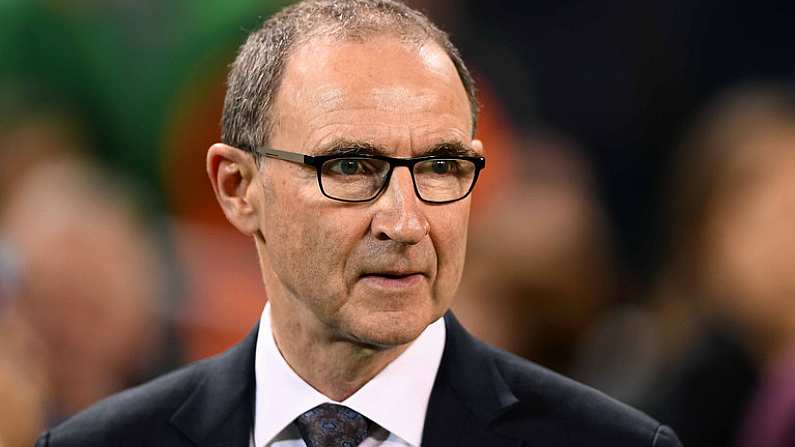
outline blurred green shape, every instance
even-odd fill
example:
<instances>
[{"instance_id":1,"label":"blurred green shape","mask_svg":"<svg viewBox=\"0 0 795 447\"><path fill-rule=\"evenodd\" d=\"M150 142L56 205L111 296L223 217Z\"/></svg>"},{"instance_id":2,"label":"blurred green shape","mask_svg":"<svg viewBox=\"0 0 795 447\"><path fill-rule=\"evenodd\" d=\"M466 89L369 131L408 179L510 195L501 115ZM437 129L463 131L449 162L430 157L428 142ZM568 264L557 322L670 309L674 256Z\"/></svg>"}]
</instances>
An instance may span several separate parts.
<instances>
[{"instance_id":1,"label":"blurred green shape","mask_svg":"<svg viewBox=\"0 0 795 447\"><path fill-rule=\"evenodd\" d=\"M256 28L269 15L288 2L260 0L164 1L95 0L47 1L0 0L0 91L25 91L31 107L51 107L74 114L85 126L99 158L145 185L155 203L162 203L159 165L165 128L174 105L186 83L208 70L223 70L233 59L235 50L251 30Z\"/></svg>"}]
</instances>

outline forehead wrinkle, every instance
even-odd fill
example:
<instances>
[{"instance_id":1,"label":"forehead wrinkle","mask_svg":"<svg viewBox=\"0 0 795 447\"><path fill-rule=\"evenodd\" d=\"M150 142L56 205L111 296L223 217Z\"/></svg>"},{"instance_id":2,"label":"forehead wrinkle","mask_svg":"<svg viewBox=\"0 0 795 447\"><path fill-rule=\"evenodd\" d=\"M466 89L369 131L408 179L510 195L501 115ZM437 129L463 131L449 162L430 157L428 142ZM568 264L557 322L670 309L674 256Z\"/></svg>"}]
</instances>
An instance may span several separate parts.
<instances>
[{"instance_id":1,"label":"forehead wrinkle","mask_svg":"<svg viewBox=\"0 0 795 447\"><path fill-rule=\"evenodd\" d=\"M331 111L317 111L308 119L302 122L302 126L312 128L312 133L322 132L332 126L361 128L372 127L396 129L403 128L409 129L413 133L441 132L455 134L461 134L461 139L468 138L468 123L456 123L459 117L457 114L449 112L426 110L402 112L403 106L394 110L410 116L407 118L401 118L400 123L389 123L390 117L386 115L384 121L366 120L372 117L373 108L365 105L360 107L348 107ZM426 117L416 117L416 115L430 114L434 115L435 121L441 119L447 123L443 129L439 129L439 124L430 122ZM367 116L351 116L349 112L363 112Z\"/></svg>"},{"instance_id":2,"label":"forehead wrinkle","mask_svg":"<svg viewBox=\"0 0 795 447\"><path fill-rule=\"evenodd\" d=\"M311 123L320 119L326 114L343 109L344 104L347 99L345 90L339 86L333 85L327 86L320 86L316 88L307 88L304 84L298 88L286 89L282 89L282 95L283 101L293 107L282 107L278 114L282 120L290 118L301 121L300 115L309 111L311 118L306 122Z\"/></svg>"},{"instance_id":3,"label":"forehead wrinkle","mask_svg":"<svg viewBox=\"0 0 795 447\"><path fill-rule=\"evenodd\" d=\"M332 86L324 86L318 89L317 93L315 95L317 105L324 109L332 110L340 107L340 105L345 101L345 93L344 89L338 86Z\"/></svg>"},{"instance_id":4,"label":"forehead wrinkle","mask_svg":"<svg viewBox=\"0 0 795 447\"><path fill-rule=\"evenodd\" d=\"M416 156L432 152L443 146L449 146L463 148L468 154L479 155L471 147L465 133L458 128L450 128L443 130L434 129L433 135L419 133L405 125L383 125L371 126L381 129L387 128L398 130L386 134L379 132L372 133L360 131L369 127L346 123L332 123L322 126L311 132L302 146L313 153L327 151L330 147L348 144L352 146L370 146L383 155L387 155L396 152L407 143L412 155Z\"/></svg>"},{"instance_id":5,"label":"forehead wrinkle","mask_svg":"<svg viewBox=\"0 0 795 447\"><path fill-rule=\"evenodd\" d=\"M445 98L441 97L438 91L430 89L417 93L411 87L397 85L395 86L379 86L371 88L367 95L359 96L348 94L345 88L340 87L324 89L313 96L311 100L303 103L304 107L311 107L314 115L309 122L315 122L331 114L355 112L370 112L374 111L391 112L398 112L402 114L420 113L439 108L447 102Z\"/></svg>"},{"instance_id":6,"label":"forehead wrinkle","mask_svg":"<svg viewBox=\"0 0 795 447\"><path fill-rule=\"evenodd\" d=\"M405 124L365 123L351 123L349 119L332 121L321 124L313 124L317 121L328 117L325 115L319 115L310 121L310 130L300 142L302 148L313 150L329 146L336 140L344 140L364 143L383 148L385 152L393 152L401 147L410 149L413 154L421 153L431 147L447 143L453 143L470 148L470 139L466 129L462 129L455 125L450 124L441 128L434 124L423 124L416 127ZM423 120L415 120L416 124ZM449 116L454 119L454 114Z\"/></svg>"},{"instance_id":7,"label":"forehead wrinkle","mask_svg":"<svg viewBox=\"0 0 795 447\"><path fill-rule=\"evenodd\" d=\"M354 138L351 133L344 130L358 127L348 122L329 122L314 128L308 133L304 142L304 147L315 149L327 146L333 141L343 139L365 141L369 143L374 142L360 138Z\"/></svg>"},{"instance_id":8,"label":"forehead wrinkle","mask_svg":"<svg viewBox=\"0 0 795 447\"><path fill-rule=\"evenodd\" d=\"M429 110L439 98L439 92L429 89L419 92L402 85L393 85L391 86L377 86L370 89L370 95L377 110L392 111L399 111L402 113L411 113L417 111L422 111ZM409 103L403 100L409 98Z\"/></svg>"},{"instance_id":9,"label":"forehead wrinkle","mask_svg":"<svg viewBox=\"0 0 795 447\"><path fill-rule=\"evenodd\" d=\"M444 144L450 144L459 145L471 149L471 139L468 135L467 130L452 126L443 129L433 128L429 126L424 126L420 129L414 129L412 132L412 148L425 151L432 147Z\"/></svg>"},{"instance_id":10,"label":"forehead wrinkle","mask_svg":"<svg viewBox=\"0 0 795 447\"><path fill-rule=\"evenodd\" d=\"M417 121L413 129L414 132L420 134L447 134L454 135L462 141L468 141L472 138L470 138L468 126L460 127L460 123L456 123L456 115L449 113L441 113L436 116L446 119L446 125L440 125Z\"/></svg>"}]
</instances>

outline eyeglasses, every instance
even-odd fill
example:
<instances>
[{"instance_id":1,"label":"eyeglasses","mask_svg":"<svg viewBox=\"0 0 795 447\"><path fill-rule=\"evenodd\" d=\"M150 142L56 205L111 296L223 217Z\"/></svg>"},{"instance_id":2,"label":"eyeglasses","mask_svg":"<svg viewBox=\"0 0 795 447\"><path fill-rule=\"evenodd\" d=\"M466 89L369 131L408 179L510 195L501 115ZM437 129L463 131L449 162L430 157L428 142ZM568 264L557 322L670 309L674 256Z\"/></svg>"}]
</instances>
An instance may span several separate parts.
<instances>
[{"instance_id":1,"label":"eyeglasses","mask_svg":"<svg viewBox=\"0 0 795 447\"><path fill-rule=\"evenodd\" d=\"M257 155L313 166L317 172L318 183L324 196L336 200L346 202L366 202L374 199L386 189L395 166L407 166L411 173L415 192L420 199L426 202L440 204L454 202L465 198L472 191L480 171L485 168L485 157L450 155L432 155L410 158L397 158L378 155L338 154L315 156L267 148L260 148L253 151Z\"/></svg>"}]
</instances>

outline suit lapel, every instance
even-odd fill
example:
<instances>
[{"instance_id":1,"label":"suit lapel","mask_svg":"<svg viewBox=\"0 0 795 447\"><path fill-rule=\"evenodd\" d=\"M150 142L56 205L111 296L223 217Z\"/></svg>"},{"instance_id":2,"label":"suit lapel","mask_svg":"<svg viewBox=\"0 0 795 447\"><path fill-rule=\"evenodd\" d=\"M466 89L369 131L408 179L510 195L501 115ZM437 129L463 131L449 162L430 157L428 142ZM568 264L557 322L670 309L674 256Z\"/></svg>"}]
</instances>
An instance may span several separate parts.
<instances>
[{"instance_id":1,"label":"suit lapel","mask_svg":"<svg viewBox=\"0 0 795 447\"><path fill-rule=\"evenodd\" d=\"M447 333L445 347L439 371L431 395L425 425L422 444L426 447L449 446L473 447L486 445L497 447L519 447L523 441L496 432L492 424L509 411L519 401L508 386L497 369L493 359L461 326L449 311L445 318Z\"/></svg>"},{"instance_id":2,"label":"suit lapel","mask_svg":"<svg viewBox=\"0 0 795 447\"><path fill-rule=\"evenodd\" d=\"M422 444L426 447L450 446L463 447L489 446L494 447L520 447L522 441L495 430L495 423L515 405L518 401L497 369L492 356L465 331L449 311L445 318L447 332L444 352L431 395L425 422ZM220 356L208 361L203 379L173 416L170 422L195 445L201 447L221 446L236 447L248 447L253 424L254 386L254 357L258 326L241 343Z\"/></svg>"},{"instance_id":3,"label":"suit lapel","mask_svg":"<svg viewBox=\"0 0 795 447\"><path fill-rule=\"evenodd\" d=\"M204 378L171 418L171 423L197 446L204 447L216 446L245 447L249 445L250 435L253 423L254 377L254 355L258 329L258 325L242 342L220 356L207 361Z\"/></svg>"}]
</instances>

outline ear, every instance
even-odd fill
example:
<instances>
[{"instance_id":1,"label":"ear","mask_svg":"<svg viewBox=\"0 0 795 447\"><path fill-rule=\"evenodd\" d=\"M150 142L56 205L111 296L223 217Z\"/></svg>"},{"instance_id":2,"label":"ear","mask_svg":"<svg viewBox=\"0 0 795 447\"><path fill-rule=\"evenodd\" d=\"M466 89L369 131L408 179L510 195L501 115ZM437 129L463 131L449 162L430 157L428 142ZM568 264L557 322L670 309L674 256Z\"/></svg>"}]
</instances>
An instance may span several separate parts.
<instances>
[{"instance_id":1,"label":"ear","mask_svg":"<svg viewBox=\"0 0 795 447\"><path fill-rule=\"evenodd\" d=\"M255 193L257 186L256 177L258 170L254 159L249 153L225 144L218 143L211 146L207 152L206 169L217 200L227 218L238 230L247 235L253 235L258 231L259 227Z\"/></svg>"}]
</instances>

